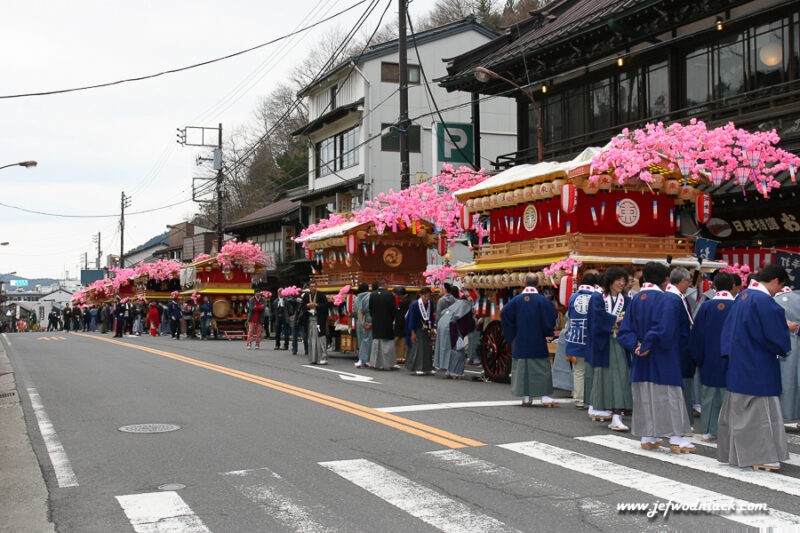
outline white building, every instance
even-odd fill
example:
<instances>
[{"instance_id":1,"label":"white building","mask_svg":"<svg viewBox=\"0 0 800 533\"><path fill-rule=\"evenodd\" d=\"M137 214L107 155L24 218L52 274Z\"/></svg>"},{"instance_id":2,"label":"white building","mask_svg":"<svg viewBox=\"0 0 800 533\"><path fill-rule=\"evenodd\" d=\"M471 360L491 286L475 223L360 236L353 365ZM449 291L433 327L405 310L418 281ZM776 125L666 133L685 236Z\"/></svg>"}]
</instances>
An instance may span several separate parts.
<instances>
[{"instance_id":1,"label":"white building","mask_svg":"<svg viewBox=\"0 0 800 533\"><path fill-rule=\"evenodd\" d=\"M299 96L305 97L309 111L309 123L293 133L306 137L309 145L309 167L308 192L302 197L303 205L308 207L308 222L312 223L328 215L329 211L349 211L364 200L400 187L399 136L395 127L399 116L398 78L399 74L398 41L394 40L370 47L362 55L348 58L317 81L300 91ZM456 167L474 162L475 137L472 133L473 111L470 95L441 89L433 80L446 75L446 60L482 45L498 36L471 17L408 37L408 115L412 122L409 132L409 167L411 184L437 174L445 161ZM515 106L509 99L499 98L480 102L480 166L486 167L497 155L510 152L516 149ZM448 125L449 135L443 133L442 122ZM425 89L425 78L432 96Z\"/></svg>"}]
</instances>

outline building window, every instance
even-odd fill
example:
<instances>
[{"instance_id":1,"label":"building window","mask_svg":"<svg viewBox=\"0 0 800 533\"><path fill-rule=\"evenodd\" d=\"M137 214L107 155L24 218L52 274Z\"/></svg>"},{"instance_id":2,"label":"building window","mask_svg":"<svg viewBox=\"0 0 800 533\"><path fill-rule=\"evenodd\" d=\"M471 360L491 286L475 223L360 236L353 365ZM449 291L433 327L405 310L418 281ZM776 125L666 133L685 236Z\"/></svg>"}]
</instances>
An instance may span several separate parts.
<instances>
[{"instance_id":1,"label":"building window","mask_svg":"<svg viewBox=\"0 0 800 533\"><path fill-rule=\"evenodd\" d=\"M640 74L638 70L631 70L620 74L618 89L617 105L618 113L618 123L624 124L636 122L640 119Z\"/></svg>"},{"instance_id":2,"label":"building window","mask_svg":"<svg viewBox=\"0 0 800 533\"><path fill-rule=\"evenodd\" d=\"M328 209L327 205L322 204L314 207L314 213L315 221L319 221L325 219L330 215L330 211Z\"/></svg>"},{"instance_id":3,"label":"building window","mask_svg":"<svg viewBox=\"0 0 800 533\"><path fill-rule=\"evenodd\" d=\"M586 132L586 120L585 122L587 108L585 100L585 86L566 90L565 98L566 102L565 110L567 119L566 122L566 137L571 138L581 136Z\"/></svg>"},{"instance_id":4,"label":"building window","mask_svg":"<svg viewBox=\"0 0 800 533\"><path fill-rule=\"evenodd\" d=\"M315 150L316 154L316 177L324 177L342 169L357 165L359 163L358 140L358 126L350 129L323 140L316 144Z\"/></svg>"},{"instance_id":5,"label":"building window","mask_svg":"<svg viewBox=\"0 0 800 533\"><path fill-rule=\"evenodd\" d=\"M382 130L389 129L388 133L382 135L381 140L381 150L389 152L400 152L400 137L396 126L388 123L381 123ZM408 133L408 144L409 152L417 153L421 153L421 137L420 126L416 125L410 125Z\"/></svg>"},{"instance_id":6,"label":"building window","mask_svg":"<svg viewBox=\"0 0 800 533\"><path fill-rule=\"evenodd\" d=\"M562 95L554 95L546 99L544 115L545 141L549 142L556 142L563 140L563 130L562 119L563 115L562 106ZM533 123L535 128L535 123Z\"/></svg>"},{"instance_id":7,"label":"building window","mask_svg":"<svg viewBox=\"0 0 800 533\"><path fill-rule=\"evenodd\" d=\"M612 92L611 90L613 78L607 78L596 82L592 83L590 87L590 125L591 131L595 133L599 131L611 129L613 120Z\"/></svg>"},{"instance_id":8,"label":"building window","mask_svg":"<svg viewBox=\"0 0 800 533\"><path fill-rule=\"evenodd\" d=\"M670 108L668 63L666 61L645 67L645 84L647 108L648 117L652 117L664 115L668 113Z\"/></svg>"},{"instance_id":9,"label":"building window","mask_svg":"<svg viewBox=\"0 0 800 533\"><path fill-rule=\"evenodd\" d=\"M399 83L399 74L400 72L398 63L391 63L383 62L381 65L381 82ZM420 69L418 65L409 65L407 67L407 79L408 83L418 85L420 82Z\"/></svg>"}]
</instances>

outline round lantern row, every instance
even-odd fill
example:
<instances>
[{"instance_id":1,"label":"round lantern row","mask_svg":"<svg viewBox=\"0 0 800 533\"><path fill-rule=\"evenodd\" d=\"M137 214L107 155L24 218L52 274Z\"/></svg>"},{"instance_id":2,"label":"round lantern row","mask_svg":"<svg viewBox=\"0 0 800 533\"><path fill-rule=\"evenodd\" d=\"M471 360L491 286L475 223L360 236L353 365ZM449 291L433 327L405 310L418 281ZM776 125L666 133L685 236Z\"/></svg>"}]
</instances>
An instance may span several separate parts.
<instances>
[{"instance_id":1,"label":"round lantern row","mask_svg":"<svg viewBox=\"0 0 800 533\"><path fill-rule=\"evenodd\" d=\"M525 279L529 272L511 272L513 273L493 274L467 275L463 277L463 285L465 289L500 289L514 287L521 287L525 285ZM543 282L544 276L540 273L535 273Z\"/></svg>"}]
</instances>

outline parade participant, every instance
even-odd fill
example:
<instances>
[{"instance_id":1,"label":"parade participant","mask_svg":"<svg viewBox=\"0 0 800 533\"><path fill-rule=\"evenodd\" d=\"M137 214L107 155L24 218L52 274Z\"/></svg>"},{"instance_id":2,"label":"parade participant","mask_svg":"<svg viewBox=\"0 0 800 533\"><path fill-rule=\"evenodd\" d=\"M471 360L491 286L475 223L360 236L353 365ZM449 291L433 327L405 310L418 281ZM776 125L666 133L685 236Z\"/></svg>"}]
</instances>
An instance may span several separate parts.
<instances>
[{"instance_id":1,"label":"parade participant","mask_svg":"<svg viewBox=\"0 0 800 533\"><path fill-rule=\"evenodd\" d=\"M589 417L593 420L605 421L612 419L612 413L608 411L598 411L592 404L591 388L593 383L593 370L592 366L593 350L590 344L591 336L591 325L589 320L591 296L596 293L595 286L598 281L597 276L592 273L584 273L577 292L571 296L567 309L567 317L570 323L564 336L565 344L565 353L568 358L574 358L573 367L573 396L576 400L575 407L582 408L589 407L588 411ZM601 302L593 301L596 308L602 310ZM592 315L600 316L597 312Z\"/></svg>"},{"instance_id":2,"label":"parade participant","mask_svg":"<svg viewBox=\"0 0 800 533\"><path fill-rule=\"evenodd\" d=\"M181 311L181 331L186 335L187 339L194 338L193 316L194 308L193 301L188 297L184 302Z\"/></svg>"},{"instance_id":3,"label":"parade participant","mask_svg":"<svg viewBox=\"0 0 800 533\"><path fill-rule=\"evenodd\" d=\"M394 296L387 289L387 280L382 278L377 281L377 290L373 291L369 299L369 310L372 320L372 333L373 339L370 357L376 370L391 370L399 368L396 364L396 354L394 346L394 338L393 325L395 314Z\"/></svg>"},{"instance_id":4,"label":"parade participant","mask_svg":"<svg viewBox=\"0 0 800 533\"><path fill-rule=\"evenodd\" d=\"M694 319L694 326L690 335L689 352L694 363L698 366L701 380L701 415L697 432L702 434L702 439L708 442L713 441L717 435L718 419L725 393L726 379L725 381L726 363L720 352L721 331L734 300L731 290L733 286L733 276L719 271L713 278L714 296L702 303Z\"/></svg>"},{"instance_id":5,"label":"parade participant","mask_svg":"<svg viewBox=\"0 0 800 533\"><path fill-rule=\"evenodd\" d=\"M454 303L458 297L458 289L455 287L455 295L454 293L452 284L447 283L443 283L443 293L436 303L435 320L438 323L439 318L441 317L445 309Z\"/></svg>"},{"instance_id":6,"label":"parade participant","mask_svg":"<svg viewBox=\"0 0 800 533\"><path fill-rule=\"evenodd\" d=\"M737 274L733 274L734 280L734 284L732 289L732 293L734 297L738 296L742 289L742 281L741 277Z\"/></svg>"},{"instance_id":7,"label":"parade participant","mask_svg":"<svg viewBox=\"0 0 800 533\"><path fill-rule=\"evenodd\" d=\"M327 365L326 332L328 309L328 303L325 295L317 291L317 285L315 281L309 282L309 291L303 294L301 300L301 307L303 310L302 318L307 336L307 341L308 345L306 350L310 364Z\"/></svg>"},{"instance_id":8,"label":"parade participant","mask_svg":"<svg viewBox=\"0 0 800 533\"><path fill-rule=\"evenodd\" d=\"M295 313L294 304L291 298L287 297L282 294L282 288L277 291L278 296L273 303L273 314L275 322L275 350L281 350L280 342L282 334L284 338L284 343L283 350L288 350L290 334L290 328L291 316Z\"/></svg>"},{"instance_id":9,"label":"parade participant","mask_svg":"<svg viewBox=\"0 0 800 533\"><path fill-rule=\"evenodd\" d=\"M446 371L450 363L451 347L449 339L449 323L440 329L440 323L448 308L454 304L458 299L459 291L458 287L445 283L447 293L440 298L436 306L436 314L434 318L434 322L437 328L437 333L434 348L434 369Z\"/></svg>"},{"instance_id":10,"label":"parade participant","mask_svg":"<svg viewBox=\"0 0 800 533\"><path fill-rule=\"evenodd\" d=\"M181 305L179 299L179 295L177 291L172 293L172 299L167 306L166 313L169 318L170 324L171 337L180 340L180 333Z\"/></svg>"},{"instance_id":11,"label":"parade participant","mask_svg":"<svg viewBox=\"0 0 800 533\"><path fill-rule=\"evenodd\" d=\"M211 302L209 300L208 296L204 295L199 306L200 320L201 340L207 340L210 336L210 327L212 318L213 310Z\"/></svg>"},{"instance_id":12,"label":"parade participant","mask_svg":"<svg viewBox=\"0 0 800 533\"><path fill-rule=\"evenodd\" d=\"M691 274L686 268L676 267L669 273L669 282L665 288L665 292L668 299L673 299L675 304L682 308L684 312L679 317L675 341L679 347L681 359L681 373L683 380L683 394L690 423L693 417L694 391L693 383L696 367L689 354L689 337L693 321L691 307L684 295L691 284Z\"/></svg>"},{"instance_id":13,"label":"parade participant","mask_svg":"<svg viewBox=\"0 0 800 533\"><path fill-rule=\"evenodd\" d=\"M254 342L255 348L260 350L261 332L264 310L267 305L266 300L261 292L257 292L248 300L247 329L246 349L250 350Z\"/></svg>"},{"instance_id":14,"label":"parade participant","mask_svg":"<svg viewBox=\"0 0 800 533\"><path fill-rule=\"evenodd\" d=\"M434 374L432 359L431 333L433 314L431 300L431 288L423 287L420 291L418 299L410 304L406 320L406 341L408 348L405 366L407 370L419 376L429 374Z\"/></svg>"},{"instance_id":15,"label":"parade participant","mask_svg":"<svg viewBox=\"0 0 800 533\"><path fill-rule=\"evenodd\" d=\"M354 309L356 316L356 334L358 342L358 360L355 364L355 368L368 367L372 348L372 320L369 311L369 301L370 295L368 283L361 283L358 287L358 293L354 301Z\"/></svg>"},{"instance_id":16,"label":"parade participant","mask_svg":"<svg viewBox=\"0 0 800 533\"><path fill-rule=\"evenodd\" d=\"M155 302L150 302L148 312L146 317L146 321L149 329L149 334L152 336L158 336L158 328L160 324L160 315L159 310Z\"/></svg>"},{"instance_id":17,"label":"parade participant","mask_svg":"<svg viewBox=\"0 0 800 533\"><path fill-rule=\"evenodd\" d=\"M466 337L475 329L475 322L472 305L468 300L460 297L454 303L445 309L437 324L437 347L447 354L441 359L448 361L445 370L445 379L459 379L463 378L466 359Z\"/></svg>"},{"instance_id":18,"label":"parade participant","mask_svg":"<svg viewBox=\"0 0 800 533\"><path fill-rule=\"evenodd\" d=\"M617 338L620 344L633 354L631 372L633 406L632 433L640 437L642 449L653 450L662 444L660 437L668 436L670 449L675 453L690 453L696 448L682 436L691 430L683 396L680 353L676 340L678 336L678 322L686 311L677 299L667 297L663 290L667 283L668 271L666 266L658 262L648 262L643 269L643 283L640 291L632 300L620 325Z\"/></svg>"},{"instance_id":19,"label":"parade participant","mask_svg":"<svg viewBox=\"0 0 800 533\"><path fill-rule=\"evenodd\" d=\"M552 381L549 352L547 346L547 338L553 336L557 313L551 302L537 292L538 278L534 273L528 273L525 279L525 287L522 292L510 300L501 311L501 321L504 337L512 347L512 358L511 381L513 395L522 397L522 406L532 406L532 397L541 395L541 405L549 407L557 405L549 395L552 391Z\"/></svg>"},{"instance_id":20,"label":"parade participant","mask_svg":"<svg viewBox=\"0 0 800 533\"><path fill-rule=\"evenodd\" d=\"M791 350L787 357L780 360L782 389L780 399L782 414L785 421L798 421L800 417L800 338L794 334L791 338ZM786 286L783 291L776 295L775 299L780 306L784 308L787 322L800 323L800 292L788 290ZM800 430L800 421L796 426Z\"/></svg>"},{"instance_id":21,"label":"parade participant","mask_svg":"<svg viewBox=\"0 0 800 533\"><path fill-rule=\"evenodd\" d=\"M396 311L394 323L394 339L397 356L397 364L404 364L406 359L406 319L411 301L410 296L404 287L400 286L394 288Z\"/></svg>"},{"instance_id":22,"label":"parade participant","mask_svg":"<svg viewBox=\"0 0 800 533\"><path fill-rule=\"evenodd\" d=\"M624 315L629 303L624 291L628 277L626 272L621 267L611 267L602 276L604 290L602 294L597 293L591 296L592 302L589 306L590 335L591 339L593 379L591 390L593 406L600 411L613 413L612 420L608 428L614 431L630 431L622 420L622 415L633 408L628 355L616 339L616 330ZM602 301L602 306L594 304L594 300Z\"/></svg>"},{"instance_id":23,"label":"parade participant","mask_svg":"<svg viewBox=\"0 0 800 533\"><path fill-rule=\"evenodd\" d=\"M122 338L124 333L125 327L127 310L126 307L127 299L121 299L117 296L117 302L115 306L114 316L115 318L115 325L114 329L115 333L114 338Z\"/></svg>"},{"instance_id":24,"label":"parade participant","mask_svg":"<svg viewBox=\"0 0 800 533\"><path fill-rule=\"evenodd\" d=\"M780 470L780 461L790 458L780 404L781 382L779 357L784 357L791 348L790 333L797 334L798 323L787 324L784 310L773 298L789 280L787 271L778 265L765 265L755 279L755 284L747 288L737 297L723 326L721 340L721 353L729 359L726 380L727 390L720 413L718 432L718 461L740 467L752 466L754 470Z\"/></svg>"},{"instance_id":25,"label":"parade participant","mask_svg":"<svg viewBox=\"0 0 800 533\"><path fill-rule=\"evenodd\" d=\"M297 355L298 351L298 338L302 339L304 350L304 355L308 355L308 330L306 329L307 315L307 310L304 306L302 299L303 294L301 294L290 299L294 307L294 313L290 318L290 322L292 326L292 355ZM303 293L308 292L308 288L304 288Z\"/></svg>"}]
</instances>

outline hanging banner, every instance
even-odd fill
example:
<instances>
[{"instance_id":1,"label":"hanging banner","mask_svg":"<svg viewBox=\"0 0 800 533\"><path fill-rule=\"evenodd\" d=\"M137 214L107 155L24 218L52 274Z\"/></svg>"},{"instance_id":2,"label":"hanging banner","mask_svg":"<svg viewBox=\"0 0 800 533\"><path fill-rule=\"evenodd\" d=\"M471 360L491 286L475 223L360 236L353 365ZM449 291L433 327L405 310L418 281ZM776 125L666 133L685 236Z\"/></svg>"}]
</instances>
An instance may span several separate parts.
<instances>
[{"instance_id":1,"label":"hanging banner","mask_svg":"<svg viewBox=\"0 0 800 533\"><path fill-rule=\"evenodd\" d=\"M786 269L789 275L790 281L788 285L794 290L800 290L800 254L784 252L776 252L776 263Z\"/></svg>"},{"instance_id":2,"label":"hanging banner","mask_svg":"<svg viewBox=\"0 0 800 533\"><path fill-rule=\"evenodd\" d=\"M716 259L716 249L719 242L714 240L702 238L697 238L695 242L695 256L699 259L706 261Z\"/></svg>"}]
</instances>

